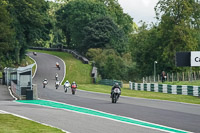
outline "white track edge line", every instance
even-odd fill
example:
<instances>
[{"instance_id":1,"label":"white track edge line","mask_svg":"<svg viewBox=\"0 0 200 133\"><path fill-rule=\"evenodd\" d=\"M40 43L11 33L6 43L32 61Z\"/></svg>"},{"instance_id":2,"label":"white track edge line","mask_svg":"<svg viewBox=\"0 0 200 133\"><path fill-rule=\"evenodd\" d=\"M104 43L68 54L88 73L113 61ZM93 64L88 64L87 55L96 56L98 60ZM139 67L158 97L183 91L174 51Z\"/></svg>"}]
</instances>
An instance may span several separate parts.
<instances>
[{"instance_id":1,"label":"white track edge line","mask_svg":"<svg viewBox=\"0 0 200 133\"><path fill-rule=\"evenodd\" d=\"M10 86L8 87L7 87L10 94L15 100L18 100L17 97L16 97L12 94L12 90L11 92Z\"/></svg>"},{"instance_id":2,"label":"white track edge line","mask_svg":"<svg viewBox=\"0 0 200 133\"><path fill-rule=\"evenodd\" d=\"M93 109L79 106L74 105L70 104L62 103L64 102L59 102L51 100L41 99L42 100L50 101L52 102L59 103L72 106L82 108L88 109L94 111L95 111L106 114L120 116L118 117L123 117L129 119L142 122L158 126L169 128L182 131L189 133L193 133L192 132L180 129L175 128L162 125L149 122L144 121L137 119L132 118L119 115L109 113ZM111 120L114 121L115 121L128 124L133 125L134 125L147 128L153 129L161 131L162 131L173 133L170 131L168 131L156 128L149 127L140 125L127 122L119 121L121 120L114 120L114 119L101 116L98 116L90 114L80 112L76 111L68 110L66 109L56 108L57 109L65 110L77 113L88 115L96 117L98 117ZM35 104L31 104L32 105L36 105L44 107L54 108L55 109L55 107L51 107L42 105ZM24 104L28 104L30 103L22 103Z\"/></svg>"},{"instance_id":3,"label":"white track edge line","mask_svg":"<svg viewBox=\"0 0 200 133\"><path fill-rule=\"evenodd\" d=\"M37 62L35 61L36 60L31 57L31 56L27 55L35 62L36 67L34 75L33 74L32 79L35 77L37 70Z\"/></svg>"}]
</instances>

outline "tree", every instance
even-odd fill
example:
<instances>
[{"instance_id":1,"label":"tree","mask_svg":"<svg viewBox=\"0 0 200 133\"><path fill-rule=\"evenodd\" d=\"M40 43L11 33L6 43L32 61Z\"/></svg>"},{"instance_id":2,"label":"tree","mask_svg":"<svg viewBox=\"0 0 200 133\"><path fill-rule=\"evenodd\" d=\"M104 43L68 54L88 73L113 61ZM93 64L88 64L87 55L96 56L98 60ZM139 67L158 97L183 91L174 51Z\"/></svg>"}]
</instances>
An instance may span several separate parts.
<instances>
[{"instance_id":1,"label":"tree","mask_svg":"<svg viewBox=\"0 0 200 133\"><path fill-rule=\"evenodd\" d=\"M108 13L106 7L103 3L93 0L73 0L75 1L71 1L68 3L62 8L57 12L58 17L58 21L61 23L61 27L67 38L66 39L72 44L66 44L69 45L73 45L73 48L75 48L79 50L80 52L79 46L82 42L84 34L83 33L83 28L91 21L102 16L107 16Z\"/></svg>"},{"instance_id":2,"label":"tree","mask_svg":"<svg viewBox=\"0 0 200 133\"><path fill-rule=\"evenodd\" d=\"M163 48L160 41L160 31L158 27L154 26L149 29L146 27L148 27L144 22L140 28L139 26L138 33L132 34L130 41L130 48L132 52L132 57L134 62L136 62L136 66L134 71L137 71L137 77L141 78L140 79L144 76L149 76L153 75L153 69L154 61L158 61L159 62L159 66L157 68L158 72L162 70L164 65L163 61L162 60L162 54Z\"/></svg>"},{"instance_id":3,"label":"tree","mask_svg":"<svg viewBox=\"0 0 200 133\"><path fill-rule=\"evenodd\" d=\"M6 0L0 0L0 70L4 68L7 65L9 65L9 63L14 63L11 60L12 52L14 48L14 37L15 33L10 24L12 23L12 19L9 12L8 13L7 8L8 4Z\"/></svg>"},{"instance_id":4,"label":"tree","mask_svg":"<svg viewBox=\"0 0 200 133\"><path fill-rule=\"evenodd\" d=\"M40 40L48 40L49 38L49 28L51 28L51 24L49 22L47 14L48 4L45 0L8 0L9 2L8 10L13 20L12 24L10 25L15 28L14 29L16 33L15 42L15 59L17 63L20 63L20 60L25 57L25 52L29 45L30 46L35 44Z\"/></svg>"},{"instance_id":5,"label":"tree","mask_svg":"<svg viewBox=\"0 0 200 133\"><path fill-rule=\"evenodd\" d=\"M96 66L98 67L98 73L100 73L101 77L105 79L111 79L126 80L128 81L130 76L128 73L130 69L132 66L132 62L129 63L128 59L129 61L130 56L127 54L121 57L114 49L102 49L98 48L94 49L92 48L88 50L87 54L86 54L89 59L94 61Z\"/></svg>"},{"instance_id":6,"label":"tree","mask_svg":"<svg viewBox=\"0 0 200 133\"><path fill-rule=\"evenodd\" d=\"M163 56L163 62L168 62L167 64L168 68L172 70L176 69L175 66L175 53L179 51L188 51L197 50L198 46L198 42L196 36L198 29L199 31L200 13L200 5L198 1L192 0L160 0L155 8L156 13L157 17L160 21L160 25L159 26L161 30L162 46L164 49L162 56Z\"/></svg>"},{"instance_id":7,"label":"tree","mask_svg":"<svg viewBox=\"0 0 200 133\"><path fill-rule=\"evenodd\" d=\"M116 50L117 52L122 53L126 51L127 51L127 39L123 31L115 24L111 18L107 17L100 17L102 18L98 18L92 21L86 26L84 27L83 32L84 35L82 45L83 49L86 51L90 48L112 48Z\"/></svg>"},{"instance_id":8,"label":"tree","mask_svg":"<svg viewBox=\"0 0 200 133\"><path fill-rule=\"evenodd\" d=\"M133 32L133 31L135 27L133 27L134 23L132 18L130 17L131 16L123 12L123 10L118 2L118 0L99 0L105 4L108 10L111 17L118 26L123 30L126 35L127 35Z\"/></svg>"}]
</instances>

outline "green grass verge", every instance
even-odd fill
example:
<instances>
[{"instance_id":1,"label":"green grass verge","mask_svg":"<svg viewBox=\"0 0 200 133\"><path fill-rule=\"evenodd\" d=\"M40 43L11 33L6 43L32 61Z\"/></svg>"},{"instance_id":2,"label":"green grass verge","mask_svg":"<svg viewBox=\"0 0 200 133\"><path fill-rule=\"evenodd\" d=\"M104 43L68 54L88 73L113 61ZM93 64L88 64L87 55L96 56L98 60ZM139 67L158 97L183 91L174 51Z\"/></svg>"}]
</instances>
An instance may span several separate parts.
<instances>
[{"instance_id":1,"label":"green grass verge","mask_svg":"<svg viewBox=\"0 0 200 133\"><path fill-rule=\"evenodd\" d=\"M64 80L63 83L67 80L69 80L71 82L75 81L79 84L83 84L92 83L92 79L90 75L92 70L92 66L88 64L84 64L79 60L78 60L72 56L73 55L65 52L50 51L38 50L27 50L30 52L34 52L32 51L43 53L45 53L57 56L61 58L65 63L66 67L66 75Z\"/></svg>"},{"instance_id":2,"label":"green grass verge","mask_svg":"<svg viewBox=\"0 0 200 133\"><path fill-rule=\"evenodd\" d=\"M2 78L2 72L0 72L0 78Z\"/></svg>"},{"instance_id":3,"label":"green grass verge","mask_svg":"<svg viewBox=\"0 0 200 133\"><path fill-rule=\"evenodd\" d=\"M40 124L36 122L29 120L24 119L19 117L14 116L10 114L0 114L0 133L62 133L64 132L59 129L55 128Z\"/></svg>"},{"instance_id":4,"label":"green grass verge","mask_svg":"<svg viewBox=\"0 0 200 133\"><path fill-rule=\"evenodd\" d=\"M167 82L161 83L159 84L163 84L176 85L183 85L196 86L200 86L200 80L195 80L197 81L193 80L195 81L181 81Z\"/></svg>"},{"instance_id":5,"label":"green grass verge","mask_svg":"<svg viewBox=\"0 0 200 133\"><path fill-rule=\"evenodd\" d=\"M157 92L153 92L141 91L131 90L127 88L122 88L122 96L136 97L140 98L155 99L166 100L171 101L182 102L187 103L200 104L200 98L198 97L182 95L178 95L168 94ZM86 84L80 84L78 87L78 89L89 91L105 93L110 94L111 88L111 86L102 85Z\"/></svg>"}]
</instances>

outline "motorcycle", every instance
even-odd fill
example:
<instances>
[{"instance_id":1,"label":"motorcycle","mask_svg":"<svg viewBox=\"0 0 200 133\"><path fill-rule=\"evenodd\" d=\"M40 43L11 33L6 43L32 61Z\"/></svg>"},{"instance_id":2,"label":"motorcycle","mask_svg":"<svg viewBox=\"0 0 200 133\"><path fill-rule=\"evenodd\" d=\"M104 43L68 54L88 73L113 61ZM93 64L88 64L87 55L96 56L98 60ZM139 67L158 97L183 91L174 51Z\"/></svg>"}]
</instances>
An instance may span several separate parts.
<instances>
[{"instance_id":1,"label":"motorcycle","mask_svg":"<svg viewBox=\"0 0 200 133\"><path fill-rule=\"evenodd\" d=\"M55 76L56 82L58 79L58 75Z\"/></svg>"},{"instance_id":2,"label":"motorcycle","mask_svg":"<svg viewBox=\"0 0 200 133\"><path fill-rule=\"evenodd\" d=\"M72 91L72 95L75 95L76 89L77 88L76 85L72 85L71 90Z\"/></svg>"},{"instance_id":3,"label":"motorcycle","mask_svg":"<svg viewBox=\"0 0 200 133\"><path fill-rule=\"evenodd\" d=\"M112 98L111 96L112 100L112 103L116 103L120 96L121 92L119 88L114 88L113 92L112 93Z\"/></svg>"},{"instance_id":4,"label":"motorcycle","mask_svg":"<svg viewBox=\"0 0 200 133\"><path fill-rule=\"evenodd\" d=\"M70 86L65 86L64 84L64 91L66 94L69 88L70 90Z\"/></svg>"},{"instance_id":5,"label":"motorcycle","mask_svg":"<svg viewBox=\"0 0 200 133\"><path fill-rule=\"evenodd\" d=\"M37 53L35 52L32 53L34 54L32 55L37 56Z\"/></svg>"},{"instance_id":6,"label":"motorcycle","mask_svg":"<svg viewBox=\"0 0 200 133\"><path fill-rule=\"evenodd\" d=\"M43 83L43 88L45 88L45 87L48 83L49 82L45 81Z\"/></svg>"},{"instance_id":7,"label":"motorcycle","mask_svg":"<svg viewBox=\"0 0 200 133\"><path fill-rule=\"evenodd\" d=\"M59 87L59 82L56 82L55 86L57 90Z\"/></svg>"},{"instance_id":8,"label":"motorcycle","mask_svg":"<svg viewBox=\"0 0 200 133\"><path fill-rule=\"evenodd\" d=\"M56 67L60 70L60 67L58 63L56 63Z\"/></svg>"}]
</instances>

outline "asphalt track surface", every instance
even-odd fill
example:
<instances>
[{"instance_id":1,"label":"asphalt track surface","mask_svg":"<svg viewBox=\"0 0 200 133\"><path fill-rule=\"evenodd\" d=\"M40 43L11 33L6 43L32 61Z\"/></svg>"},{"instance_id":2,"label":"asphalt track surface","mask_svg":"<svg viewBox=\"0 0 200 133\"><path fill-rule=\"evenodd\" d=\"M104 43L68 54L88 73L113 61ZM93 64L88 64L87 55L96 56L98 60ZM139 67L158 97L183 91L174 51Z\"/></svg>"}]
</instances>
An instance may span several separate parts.
<instances>
[{"instance_id":1,"label":"asphalt track surface","mask_svg":"<svg viewBox=\"0 0 200 133\"><path fill-rule=\"evenodd\" d=\"M198 105L180 103L174 102L155 100L151 100L139 98L120 97L118 103L112 104L108 94L104 94L94 93L78 90L77 91L76 95L72 95L69 91L66 95L61 85L57 91L55 88L55 73L57 72L61 78L63 75L63 70L64 66L61 61L57 58L51 55L37 53L39 54L33 57L31 53L30 56L36 60L38 68L38 70L33 80L33 83L36 83L38 88L39 96L42 99L46 99L83 107L89 108L109 113L132 118L141 120L162 125L175 128L193 132L200 132L199 125L200 127L200 106ZM68 111L59 109L30 105L5 101L0 103L0 110L2 110L18 114L40 122L48 124L68 131L74 133L91 133L96 132L111 133L113 132L122 133L120 132L129 133L137 132L142 133L151 133L162 132L160 131L151 129L128 124L105 119L78 113ZM46 88L42 88L42 79L47 78L49 82ZM55 62L59 62L61 66L61 70L58 70L55 66Z\"/></svg>"}]
</instances>

